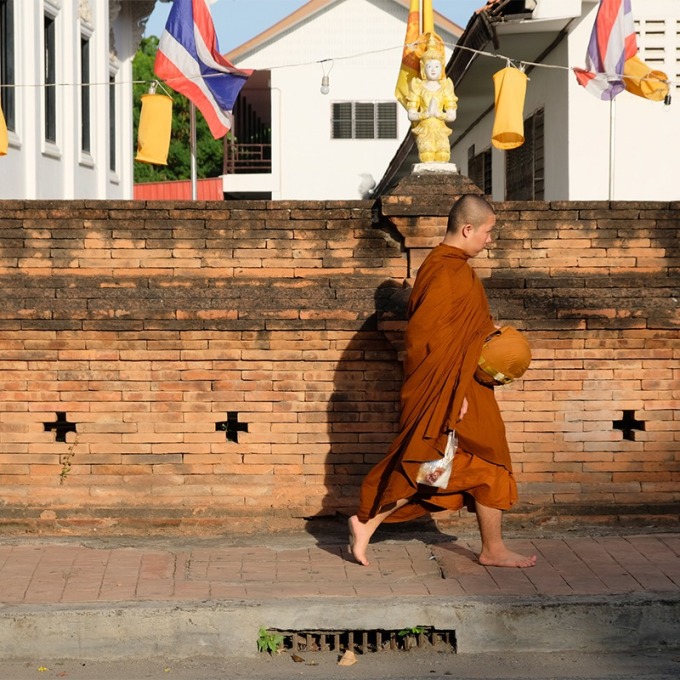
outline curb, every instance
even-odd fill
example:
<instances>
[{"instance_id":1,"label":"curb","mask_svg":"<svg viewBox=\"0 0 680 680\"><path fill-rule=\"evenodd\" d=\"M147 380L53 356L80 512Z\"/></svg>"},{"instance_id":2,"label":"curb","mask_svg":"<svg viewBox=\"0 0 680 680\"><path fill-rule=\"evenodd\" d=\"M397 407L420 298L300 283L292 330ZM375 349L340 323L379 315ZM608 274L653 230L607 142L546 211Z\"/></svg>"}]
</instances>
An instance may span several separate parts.
<instances>
[{"instance_id":1,"label":"curb","mask_svg":"<svg viewBox=\"0 0 680 680\"><path fill-rule=\"evenodd\" d=\"M300 598L263 601L204 601L197 603L134 603L103 607L98 605L60 606L7 606L0 609L0 656L6 660L32 658L38 649L43 657L110 661L161 656L170 659L183 659L197 656L239 658L258 656L257 643L259 627L289 631L393 630L418 625L455 632L458 653L504 652L613 651L676 644L680 637L680 596L640 594L623 597L521 598L511 597L439 598L406 597L399 599Z\"/></svg>"}]
</instances>

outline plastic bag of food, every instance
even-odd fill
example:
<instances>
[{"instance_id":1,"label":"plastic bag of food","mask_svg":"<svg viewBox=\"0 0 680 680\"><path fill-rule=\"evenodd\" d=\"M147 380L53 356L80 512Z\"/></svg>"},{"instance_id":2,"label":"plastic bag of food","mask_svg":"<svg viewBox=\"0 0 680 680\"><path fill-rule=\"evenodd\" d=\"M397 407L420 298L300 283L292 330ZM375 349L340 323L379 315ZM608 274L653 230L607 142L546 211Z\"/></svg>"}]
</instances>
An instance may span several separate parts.
<instances>
[{"instance_id":1,"label":"plastic bag of food","mask_svg":"<svg viewBox=\"0 0 680 680\"><path fill-rule=\"evenodd\" d=\"M452 429L449 433L444 456L439 459L425 462L421 464L416 479L417 483L440 488L445 488L448 484L450 477L454 455L457 448L457 438L455 433Z\"/></svg>"}]
</instances>

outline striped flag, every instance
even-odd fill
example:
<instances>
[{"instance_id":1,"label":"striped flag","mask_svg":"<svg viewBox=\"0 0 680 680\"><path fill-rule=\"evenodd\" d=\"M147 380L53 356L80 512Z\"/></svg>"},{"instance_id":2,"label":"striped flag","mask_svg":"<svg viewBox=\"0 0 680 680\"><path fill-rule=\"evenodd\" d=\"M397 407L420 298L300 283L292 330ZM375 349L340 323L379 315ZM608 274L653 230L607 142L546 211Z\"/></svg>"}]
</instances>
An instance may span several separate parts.
<instances>
[{"instance_id":1,"label":"striped flag","mask_svg":"<svg viewBox=\"0 0 680 680\"><path fill-rule=\"evenodd\" d=\"M252 71L238 69L220 54L213 22L205 0L174 0L165 28L160 40L154 66L155 74L175 90L186 96L201 112L205 118L212 134L216 139L224 136L232 126L232 111L235 100Z\"/></svg>"},{"instance_id":2,"label":"striped flag","mask_svg":"<svg viewBox=\"0 0 680 680\"><path fill-rule=\"evenodd\" d=\"M407 22L407 27L401 65L395 90L395 97L405 108L409 91L409 85L412 78L419 75L420 68L419 57L416 48L416 44L420 35L420 0L411 0Z\"/></svg>"},{"instance_id":3,"label":"striped flag","mask_svg":"<svg viewBox=\"0 0 680 680\"><path fill-rule=\"evenodd\" d=\"M591 35L586 57L586 69L574 69L578 83L601 100L610 100L617 96L625 87L623 78L625 62L635 56L638 50L631 5L631 0L600 0L595 23Z\"/></svg>"}]
</instances>

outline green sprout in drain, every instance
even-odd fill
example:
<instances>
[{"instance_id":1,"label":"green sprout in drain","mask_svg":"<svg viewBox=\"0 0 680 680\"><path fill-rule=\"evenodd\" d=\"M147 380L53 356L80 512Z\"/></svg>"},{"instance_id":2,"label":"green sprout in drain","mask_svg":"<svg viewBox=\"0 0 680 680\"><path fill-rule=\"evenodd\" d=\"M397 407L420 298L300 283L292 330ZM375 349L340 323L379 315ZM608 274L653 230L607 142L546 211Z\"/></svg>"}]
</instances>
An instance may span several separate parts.
<instances>
[{"instance_id":1,"label":"green sprout in drain","mask_svg":"<svg viewBox=\"0 0 680 680\"><path fill-rule=\"evenodd\" d=\"M279 649L283 643L285 637L281 634L269 632L265 627L260 627L257 644L259 652L267 652L271 655L275 652L279 652Z\"/></svg>"},{"instance_id":2,"label":"green sprout in drain","mask_svg":"<svg viewBox=\"0 0 680 680\"><path fill-rule=\"evenodd\" d=\"M414 626L416 627L407 628L400 630L398 633L399 636L403 637L407 635L416 635L424 633L428 629L423 626Z\"/></svg>"}]
</instances>

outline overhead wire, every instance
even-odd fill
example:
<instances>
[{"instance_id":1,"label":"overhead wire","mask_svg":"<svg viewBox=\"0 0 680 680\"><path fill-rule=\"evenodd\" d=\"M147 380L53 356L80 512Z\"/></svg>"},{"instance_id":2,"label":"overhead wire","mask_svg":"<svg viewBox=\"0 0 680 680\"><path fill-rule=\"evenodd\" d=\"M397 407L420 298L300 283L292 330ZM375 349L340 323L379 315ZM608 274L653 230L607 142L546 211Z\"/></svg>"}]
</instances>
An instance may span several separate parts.
<instances>
[{"instance_id":1,"label":"overhead wire","mask_svg":"<svg viewBox=\"0 0 680 680\"><path fill-rule=\"evenodd\" d=\"M348 55L344 55L293 63L273 65L253 70L260 71L269 71L308 66L316 64L322 65L326 62L335 62L354 59L390 51L402 50L406 47L416 47L418 43L407 43L391 47L359 52ZM470 52L477 55L501 60L518 67L525 66L572 71L579 70L579 67L543 63L509 57L504 54L475 49L467 46L454 43L444 43L446 47ZM149 85L154 82L160 82L155 78L148 80L121 80L113 82L91 82L87 83L73 82L41 83L30 84L22 83L0 84L0 88L11 89L25 88L62 87L91 87L117 85L137 85L144 84ZM621 73L603 73L597 72L593 75L604 77L611 80L620 80L624 78L641 81L649 78L628 76ZM177 80L198 80L225 75L220 73L190 78L183 76ZM679 82L670 79L663 81L667 84L678 86ZM164 79L164 83L171 84L173 79ZM652 77L648 79L658 82L658 78Z\"/></svg>"}]
</instances>

